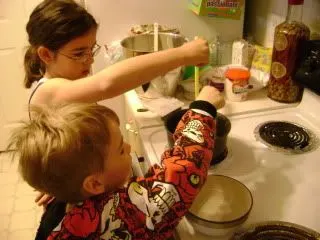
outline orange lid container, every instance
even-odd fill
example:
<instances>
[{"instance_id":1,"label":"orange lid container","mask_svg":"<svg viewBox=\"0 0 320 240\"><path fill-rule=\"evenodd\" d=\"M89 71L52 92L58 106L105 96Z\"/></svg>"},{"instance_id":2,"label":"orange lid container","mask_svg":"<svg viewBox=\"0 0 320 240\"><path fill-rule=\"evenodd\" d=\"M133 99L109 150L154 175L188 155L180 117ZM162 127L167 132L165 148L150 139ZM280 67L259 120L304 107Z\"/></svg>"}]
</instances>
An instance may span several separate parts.
<instances>
[{"instance_id":1,"label":"orange lid container","mask_svg":"<svg viewBox=\"0 0 320 240\"><path fill-rule=\"evenodd\" d=\"M225 77L232 81L237 80L248 80L250 77L250 72L248 70L239 68L228 68L225 73Z\"/></svg>"}]
</instances>

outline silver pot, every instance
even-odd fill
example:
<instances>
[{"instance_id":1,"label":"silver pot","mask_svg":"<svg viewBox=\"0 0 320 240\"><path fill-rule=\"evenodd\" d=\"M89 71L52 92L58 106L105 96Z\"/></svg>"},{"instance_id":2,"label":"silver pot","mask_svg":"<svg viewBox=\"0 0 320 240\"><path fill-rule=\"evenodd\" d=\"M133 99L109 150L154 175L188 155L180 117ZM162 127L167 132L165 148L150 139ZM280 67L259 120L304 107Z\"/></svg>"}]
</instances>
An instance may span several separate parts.
<instances>
[{"instance_id":1,"label":"silver pot","mask_svg":"<svg viewBox=\"0 0 320 240\"><path fill-rule=\"evenodd\" d=\"M148 33L150 34L144 34L132 36L126 38L121 41L121 45L123 48L124 56L127 58L154 52L154 34ZM187 42L187 39L181 35L170 33L159 33L158 36L158 50L164 50L166 49L178 47L182 45Z\"/></svg>"},{"instance_id":2,"label":"silver pot","mask_svg":"<svg viewBox=\"0 0 320 240\"><path fill-rule=\"evenodd\" d=\"M169 72L163 76L160 76L154 79L149 83L143 85L142 88L138 88L137 91L142 97L151 98L156 98L164 96L174 96L178 83L182 77L182 68L180 67ZM144 34L131 36L126 38L121 41L121 45L123 49L123 54L125 58L129 58L137 56L154 52L154 33ZM171 48L175 48L180 46L187 42L187 39L181 35L177 34L169 33L158 33L158 51L163 50Z\"/></svg>"}]
</instances>

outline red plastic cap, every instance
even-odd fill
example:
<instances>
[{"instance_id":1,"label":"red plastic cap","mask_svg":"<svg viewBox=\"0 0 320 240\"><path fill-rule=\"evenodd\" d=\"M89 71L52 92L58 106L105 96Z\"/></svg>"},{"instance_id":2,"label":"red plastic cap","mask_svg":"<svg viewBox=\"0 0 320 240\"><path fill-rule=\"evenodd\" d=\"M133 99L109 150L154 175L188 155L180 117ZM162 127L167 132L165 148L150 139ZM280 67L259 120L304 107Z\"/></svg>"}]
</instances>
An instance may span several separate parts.
<instances>
[{"instance_id":1,"label":"red plastic cap","mask_svg":"<svg viewBox=\"0 0 320 240\"><path fill-rule=\"evenodd\" d=\"M225 73L225 77L226 77L231 80L248 80L250 77L250 72L247 70L239 68L229 68Z\"/></svg>"},{"instance_id":2,"label":"red plastic cap","mask_svg":"<svg viewBox=\"0 0 320 240\"><path fill-rule=\"evenodd\" d=\"M304 2L304 0L288 0L289 5L302 5Z\"/></svg>"}]
</instances>

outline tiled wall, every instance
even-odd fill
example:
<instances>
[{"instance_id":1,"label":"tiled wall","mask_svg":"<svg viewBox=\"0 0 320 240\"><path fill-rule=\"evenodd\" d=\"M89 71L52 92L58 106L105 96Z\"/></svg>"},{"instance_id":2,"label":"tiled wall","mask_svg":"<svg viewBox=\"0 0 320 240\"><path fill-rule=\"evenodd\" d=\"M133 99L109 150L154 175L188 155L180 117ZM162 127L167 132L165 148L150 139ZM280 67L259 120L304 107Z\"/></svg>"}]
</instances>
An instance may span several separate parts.
<instances>
[{"instance_id":1,"label":"tiled wall","mask_svg":"<svg viewBox=\"0 0 320 240\"><path fill-rule=\"evenodd\" d=\"M272 47L274 30L275 26L284 21L286 16L287 11L288 1L286 0L247 0L246 2L247 6L246 10L245 31L247 36L251 36L257 43L268 47ZM310 29L312 33L312 38L320 38L320 0L305 0L304 3L303 17L303 21Z\"/></svg>"}]
</instances>

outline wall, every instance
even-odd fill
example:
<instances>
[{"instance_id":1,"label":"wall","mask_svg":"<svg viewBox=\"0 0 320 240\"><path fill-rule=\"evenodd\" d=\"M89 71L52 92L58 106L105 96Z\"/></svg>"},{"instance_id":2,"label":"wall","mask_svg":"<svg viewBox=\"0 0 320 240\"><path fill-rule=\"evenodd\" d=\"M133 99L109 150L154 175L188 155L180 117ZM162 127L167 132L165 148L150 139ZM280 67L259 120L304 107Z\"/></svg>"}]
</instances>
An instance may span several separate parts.
<instances>
[{"instance_id":1,"label":"wall","mask_svg":"<svg viewBox=\"0 0 320 240\"><path fill-rule=\"evenodd\" d=\"M92 12L100 24L101 26L99 34L99 39L105 43L115 40L121 39L127 35L131 26L135 24L142 24L158 22L158 23L176 27L180 29L183 35L187 37L192 38L197 35L203 36L209 39L213 38L217 34L222 35L225 40L232 40L241 36L242 36L243 22L235 20L229 20L206 17L199 17L187 9L188 0L116 0L87 0L86 2L88 10Z\"/></svg>"},{"instance_id":2,"label":"wall","mask_svg":"<svg viewBox=\"0 0 320 240\"><path fill-rule=\"evenodd\" d=\"M267 47L272 47L273 43L274 28L280 23L284 21L286 16L287 11L288 1L286 0L247 0L247 4L245 26L245 35L252 36L257 43ZM303 22L308 25L310 29L313 33L313 37L320 36L320 0L305 0L304 3L303 18Z\"/></svg>"}]
</instances>

